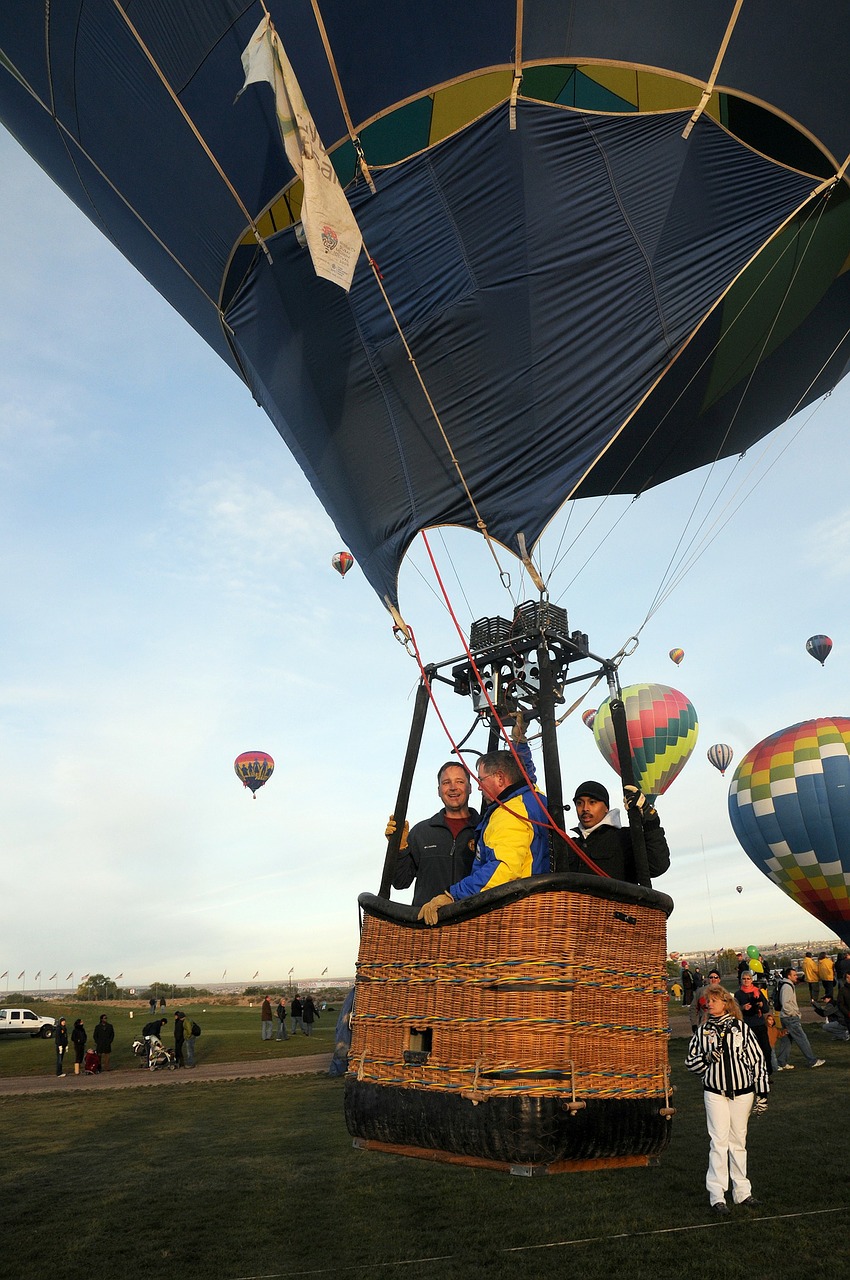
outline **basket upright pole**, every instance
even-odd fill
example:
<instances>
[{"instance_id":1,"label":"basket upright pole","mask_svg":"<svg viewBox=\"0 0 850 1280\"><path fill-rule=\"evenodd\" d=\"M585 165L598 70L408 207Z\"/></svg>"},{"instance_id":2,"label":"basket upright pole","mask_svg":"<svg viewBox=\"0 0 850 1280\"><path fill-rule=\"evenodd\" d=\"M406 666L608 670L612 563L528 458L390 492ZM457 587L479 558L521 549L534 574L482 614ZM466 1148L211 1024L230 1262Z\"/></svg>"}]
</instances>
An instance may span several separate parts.
<instances>
[{"instance_id":1,"label":"basket upright pole","mask_svg":"<svg viewBox=\"0 0 850 1280\"><path fill-rule=\"evenodd\" d=\"M623 787L635 785L633 761L628 735L628 729L625 708L618 685L612 682L612 678L609 672L609 685L611 689L610 708ZM651 888L647 854L642 819L635 805L627 810L637 879L639 884Z\"/></svg>"},{"instance_id":2,"label":"basket upright pole","mask_svg":"<svg viewBox=\"0 0 850 1280\"><path fill-rule=\"evenodd\" d=\"M554 710L555 690L551 660L545 636L541 635L537 650L538 666L540 677L539 709L547 806L550 816L557 827L562 830L564 823L564 808L561 771L556 735L556 727ZM567 845L557 830L550 833L551 847L551 866L554 871L567 871Z\"/></svg>"},{"instance_id":3,"label":"basket upright pole","mask_svg":"<svg viewBox=\"0 0 850 1280\"><path fill-rule=\"evenodd\" d=\"M429 693L426 681L423 677L418 685L409 737L394 812L396 830L388 839L382 878L378 896L388 900L403 833L412 782L420 748L429 701ZM427 674L431 677L433 669L429 668Z\"/></svg>"}]
</instances>

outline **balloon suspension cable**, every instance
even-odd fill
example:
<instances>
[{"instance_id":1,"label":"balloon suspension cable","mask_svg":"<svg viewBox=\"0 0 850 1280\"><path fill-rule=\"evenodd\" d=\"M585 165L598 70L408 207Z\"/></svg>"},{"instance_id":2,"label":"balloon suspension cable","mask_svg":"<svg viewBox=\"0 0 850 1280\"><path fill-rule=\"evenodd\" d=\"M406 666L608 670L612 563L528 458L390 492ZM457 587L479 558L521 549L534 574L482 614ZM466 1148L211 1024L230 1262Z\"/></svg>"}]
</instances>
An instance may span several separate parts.
<instances>
[{"instance_id":1,"label":"balloon suspension cable","mask_svg":"<svg viewBox=\"0 0 850 1280\"><path fill-rule=\"evenodd\" d=\"M269 263L273 262L271 253L253 217L204 138L185 108L119 0L113 0L113 4L144 55L205 154L232 196L247 221L258 245L263 251Z\"/></svg>"},{"instance_id":2,"label":"balloon suspension cable","mask_svg":"<svg viewBox=\"0 0 850 1280\"><path fill-rule=\"evenodd\" d=\"M356 131L350 114L328 35L320 10L318 0L311 0L313 13L317 24L342 113L344 118L350 139L353 145L361 172L372 193L376 195L376 187L366 160L361 141ZM264 11L268 12L263 0L261 0Z\"/></svg>"},{"instance_id":3,"label":"balloon suspension cable","mask_svg":"<svg viewBox=\"0 0 850 1280\"><path fill-rule=\"evenodd\" d=\"M729 323L723 338L718 337L664 414L657 422L629 465L641 454L685 395L690 387L719 349L723 340L728 341L735 326L743 319L761 291L765 289L776 276L789 254L797 247L806 228L810 227L808 240L801 256L794 267L790 281L785 287L782 300L779 304L770 332L774 330L785 302L801 269L831 194L835 189L850 164L850 155L837 175L819 184L769 238L766 243L773 242L781 231L788 227L794 217L803 212L809 204L811 207L797 233L791 236L776 258L770 265L763 278ZM699 546L693 550L699 534L699 529L695 532L682 555L677 568L673 569L673 562L684 538L684 533L694 516L696 508L708 484L707 477L701 488L690 515L685 523L683 531L644 619L637 632L638 636L657 610L667 599L737 511L746 499L746 494L721 525L722 512L704 535ZM576 535L572 542L553 564L551 573L557 568L614 492L625 474L625 469ZM739 398L731 420L717 449L715 464L720 457L723 446L735 421L742 410L743 400L755 374L751 373ZM845 334L796 402L788 417L792 417L797 411L810 390L848 336ZM610 528L599 544L590 554L565 589L569 588L593 557L610 534ZM607 451L608 444L587 469L579 484L583 482ZM704 527L709 517L711 507L701 521L700 529ZM716 506L720 498L720 493L712 500L712 507ZM759 457L764 457L771 447L767 445ZM732 502L731 498L722 510L727 510ZM625 516L625 510L611 529ZM717 529L713 537L709 537L712 529ZM818 197L827 197L813 204ZM729 482L730 476L724 484L724 489ZM627 427L625 422L621 431ZM713 469L713 463L709 475Z\"/></svg>"},{"instance_id":4,"label":"balloon suspension cable","mask_svg":"<svg viewBox=\"0 0 850 1280\"><path fill-rule=\"evenodd\" d=\"M444 585L425 532L421 530L421 536L425 545L431 564L451 618L459 636L468 660L502 737L514 759L527 785L534 791L535 787L526 770L488 692L483 678L468 644L466 637L457 619ZM552 830L576 853L587 866L600 876L606 875L588 856L576 841L560 826L555 822L545 805L540 801L547 822L540 823L524 814L519 814L498 799L494 802L513 815L531 824ZM422 661L417 648L417 658L423 677L427 682ZM445 726L428 684L429 692L441 723ZM457 751L453 740L446 730L453 747ZM464 764L469 776L473 776L468 767Z\"/></svg>"},{"instance_id":5,"label":"balloon suspension cable","mask_svg":"<svg viewBox=\"0 0 850 1280\"><path fill-rule=\"evenodd\" d=\"M486 542L497 568L503 586L510 592L510 574L502 568L491 535L474 499L459 462L449 440L436 407L428 390L384 286L383 281L378 265L364 244L364 248L375 280L413 370L458 476L476 520L476 525Z\"/></svg>"},{"instance_id":6,"label":"balloon suspension cable","mask_svg":"<svg viewBox=\"0 0 850 1280\"><path fill-rule=\"evenodd\" d=\"M744 0L737 0L719 48L718 53L709 77L704 86L700 101L689 120L683 132L682 137L687 140L697 121L706 108L714 91L716 81L735 26L737 22Z\"/></svg>"},{"instance_id":7,"label":"balloon suspension cable","mask_svg":"<svg viewBox=\"0 0 850 1280\"><path fill-rule=\"evenodd\" d=\"M522 48L524 9L523 0L516 1L515 27L514 71L509 103L509 131L516 131L516 107L523 77Z\"/></svg>"},{"instance_id":8,"label":"balloon suspension cable","mask_svg":"<svg viewBox=\"0 0 850 1280\"><path fill-rule=\"evenodd\" d=\"M522 563L534 585L540 593L543 599L548 600L548 587L534 563L526 545L525 533L520 530L517 534L517 542Z\"/></svg>"},{"instance_id":9,"label":"balloon suspension cable","mask_svg":"<svg viewBox=\"0 0 850 1280\"><path fill-rule=\"evenodd\" d=\"M698 557L688 560L698 538L708 519L711 509L705 515L685 547L675 569L674 564L684 541L686 533L709 482L709 478L732 429L743 409L744 403L762 358L767 350L796 280L801 271L816 232L826 208L826 201L821 201L813 220L814 224L802 253L794 266L770 325L766 332L755 362L742 388L718 449L715 461L704 479L679 539L672 553L640 630L646 625L693 565ZM724 484L712 503L712 507L717 504L730 476ZM797 411L803 397L799 397L790 417ZM835 183L831 179L831 186L823 190L831 190Z\"/></svg>"}]
</instances>

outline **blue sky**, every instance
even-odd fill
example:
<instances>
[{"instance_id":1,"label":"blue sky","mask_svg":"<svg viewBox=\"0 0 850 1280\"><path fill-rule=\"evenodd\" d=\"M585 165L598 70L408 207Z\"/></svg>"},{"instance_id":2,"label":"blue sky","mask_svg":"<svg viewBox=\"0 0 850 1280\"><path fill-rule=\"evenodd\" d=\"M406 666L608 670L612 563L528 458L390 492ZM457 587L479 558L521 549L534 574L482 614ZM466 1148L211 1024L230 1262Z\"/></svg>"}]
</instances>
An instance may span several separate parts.
<instances>
[{"instance_id":1,"label":"blue sky","mask_svg":"<svg viewBox=\"0 0 850 1280\"><path fill-rule=\"evenodd\" d=\"M2 533L0 719L3 824L1 973L123 973L127 982L240 979L352 974L357 950L357 893L377 888L418 672L392 635L388 617L355 568L343 582L329 566L343 544L271 425L239 381L4 133L0 138L0 341L0 529ZM708 478L708 492L743 483L746 501L642 631L637 652L621 668L623 684L652 679L682 689L697 707L701 729L695 756L659 804L674 864L657 886L675 898L668 945L678 951L826 937L826 930L765 880L737 846L726 813L727 782L705 760L711 742L730 742L737 760L764 735L811 716L847 713L850 511L845 437L849 392L841 387L831 397L739 465L725 464ZM699 472L630 502L609 500L552 576L552 591L598 653L613 653L640 627L707 474ZM487 553L472 535L450 531L430 537L461 620L512 611ZM461 652L420 546L401 572L401 604L429 661ZM598 690L560 730L565 788L593 775L617 785L578 714L602 698ZM432 716L411 806L414 819L436 808L433 772L450 750ZM232 773L236 754L257 747L275 756L275 775L253 802ZM458 737L473 720L470 705L446 690L440 707ZM816 631L831 634L836 646L824 669L804 652L805 639ZM560 516L542 542L542 563L551 566L566 521ZM596 506L588 502L571 515L565 549ZM687 655L678 670L666 655L677 644Z\"/></svg>"}]
</instances>

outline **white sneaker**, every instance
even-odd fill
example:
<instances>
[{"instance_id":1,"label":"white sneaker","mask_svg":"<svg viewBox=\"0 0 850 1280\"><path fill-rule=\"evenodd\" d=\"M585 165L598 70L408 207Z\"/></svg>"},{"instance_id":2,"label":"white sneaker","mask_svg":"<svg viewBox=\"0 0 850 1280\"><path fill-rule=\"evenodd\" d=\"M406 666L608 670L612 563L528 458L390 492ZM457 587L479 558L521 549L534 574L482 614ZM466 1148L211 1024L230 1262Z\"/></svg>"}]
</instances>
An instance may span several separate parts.
<instances>
[{"instance_id":1,"label":"white sneaker","mask_svg":"<svg viewBox=\"0 0 850 1280\"><path fill-rule=\"evenodd\" d=\"M779 1067L779 1070L781 1071L794 1070L794 1065L789 1063L784 1066Z\"/></svg>"},{"instance_id":2,"label":"white sneaker","mask_svg":"<svg viewBox=\"0 0 850 1280\"><path fill-rule=\"evenodd\" d=\"M811 1064L812 1069L820 1067L826 1064L826 1060L822 1059L818 1059Z\"/></svg>"}]
</instances>

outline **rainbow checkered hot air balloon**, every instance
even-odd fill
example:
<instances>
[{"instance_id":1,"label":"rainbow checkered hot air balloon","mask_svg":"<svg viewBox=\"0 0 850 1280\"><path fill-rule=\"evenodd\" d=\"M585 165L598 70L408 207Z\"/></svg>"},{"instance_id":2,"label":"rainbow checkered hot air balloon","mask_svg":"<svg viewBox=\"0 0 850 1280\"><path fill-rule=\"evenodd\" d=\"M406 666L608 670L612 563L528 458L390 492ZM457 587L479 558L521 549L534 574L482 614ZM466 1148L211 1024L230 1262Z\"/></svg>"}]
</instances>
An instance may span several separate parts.
<instances>
[{"instance_id":1,"label":"rainbow checkered hot air balloon","mask_svg":"<svg viewBox=\"0 0 850 1280\"><path fill-rule=\"evenodd\" d=\"M622 691L635 774L635 782L646 795L653 797L664 793L683 768L693 751L698 735L697 714L691 702L678 690L659 684L644 683L625 687ZM619 773L613 725L609 698L598 708L593 727L594 737L601 753L612 767Z\"/></svg>"},{"instance_id":2,"label":"rainbow checkered hot air balloon","mask_svg":"<svg viewBox=\"0 0 850 1280\"><path fill-rule=\"evenodd\" d=\"M763 873L797 903L850 946L850 718L828 717L802 722L771 735L751 749L736 770L729 791L729 812L734 832L747 855Z\"/></svg>"}]
</instances>

